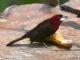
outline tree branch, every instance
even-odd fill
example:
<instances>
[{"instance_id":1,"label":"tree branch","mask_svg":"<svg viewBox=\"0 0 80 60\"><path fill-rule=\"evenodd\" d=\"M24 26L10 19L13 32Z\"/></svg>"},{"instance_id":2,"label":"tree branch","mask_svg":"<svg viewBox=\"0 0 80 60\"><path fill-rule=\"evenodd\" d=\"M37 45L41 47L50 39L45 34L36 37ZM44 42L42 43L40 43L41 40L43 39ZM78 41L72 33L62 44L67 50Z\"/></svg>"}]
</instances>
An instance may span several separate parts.
<instances>
[{"instance_id":1,"label":"tree branch","mask_svg":"<svg viewBox=\"0 0 80 60\"><path fill-rule=\"evenodd\" d=\"M68 12L75 14L79 17L80 17L80 10L75 9L65 5L59 7L62 9L60 10Z\"/></svg>"}]
</instances>

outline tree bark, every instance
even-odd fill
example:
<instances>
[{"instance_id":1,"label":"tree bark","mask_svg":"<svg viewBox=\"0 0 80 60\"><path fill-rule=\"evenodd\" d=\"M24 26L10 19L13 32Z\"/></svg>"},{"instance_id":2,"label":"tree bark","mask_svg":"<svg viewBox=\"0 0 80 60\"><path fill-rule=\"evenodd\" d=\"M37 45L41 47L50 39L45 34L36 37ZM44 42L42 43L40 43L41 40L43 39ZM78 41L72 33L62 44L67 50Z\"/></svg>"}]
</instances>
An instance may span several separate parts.
<instances>
[{"instance_id":1,"label":"tree bark","mask_svg":"<svg viewBox=\"0 0 80 60\"><path fill-rule=\"evenodd\" d=\"M62 9L60 10L68 12L75 14L79 17L80 17L80 10L75 9L71 7L64 5L59 7Z\"/></svg>"}]
</instances>

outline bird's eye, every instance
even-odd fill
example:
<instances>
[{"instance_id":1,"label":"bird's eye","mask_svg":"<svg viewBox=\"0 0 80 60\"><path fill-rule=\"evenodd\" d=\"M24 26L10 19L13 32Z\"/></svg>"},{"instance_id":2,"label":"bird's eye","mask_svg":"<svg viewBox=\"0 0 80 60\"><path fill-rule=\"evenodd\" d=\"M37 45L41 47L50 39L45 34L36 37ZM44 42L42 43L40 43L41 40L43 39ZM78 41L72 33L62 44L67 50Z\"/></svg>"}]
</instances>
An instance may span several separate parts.
<instances>
[{"instance_id":1,"label":"bird's eye","mask_svg":"<svg viewBox=\"0 0 80 60\"><path fill-rule=\"evenodd\" d=\"M63 21L67 19L67 18L68 17L64 16L59 20L62 21Z\"/></svg>"}]
</instances>

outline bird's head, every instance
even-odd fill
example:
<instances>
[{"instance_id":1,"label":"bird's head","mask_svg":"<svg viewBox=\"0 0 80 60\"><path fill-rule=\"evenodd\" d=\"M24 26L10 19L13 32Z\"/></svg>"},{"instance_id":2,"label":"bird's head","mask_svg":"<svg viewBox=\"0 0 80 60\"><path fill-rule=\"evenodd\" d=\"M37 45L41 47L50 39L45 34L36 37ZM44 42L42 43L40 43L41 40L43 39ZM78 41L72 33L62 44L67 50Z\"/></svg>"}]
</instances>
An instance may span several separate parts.
<instances>
[{"instance_id":1,"label":"bird's head","mask_svg":"<svg viewBox=\"0 0 80 60\"><path fill-rule=\"evenodd\" d=\"M55 24L59 24L63 21L67 19L67 17L62 15L63 14L58 14L54 16L50 19L50 22L54 25Z\"/></svg>"},{"instance_id":2,"label":"bird's head","mask_svg":"<svg viewBox=\"0 0 80 60\"><path fill-rule=\"evenodd\" d=\"M62 21L63 21L68 17L61 15L63 14L58 14L54 16L50 19L50 21L53 27L55 27L55 29L58 29Z\"/></svg>"}]
</instances>

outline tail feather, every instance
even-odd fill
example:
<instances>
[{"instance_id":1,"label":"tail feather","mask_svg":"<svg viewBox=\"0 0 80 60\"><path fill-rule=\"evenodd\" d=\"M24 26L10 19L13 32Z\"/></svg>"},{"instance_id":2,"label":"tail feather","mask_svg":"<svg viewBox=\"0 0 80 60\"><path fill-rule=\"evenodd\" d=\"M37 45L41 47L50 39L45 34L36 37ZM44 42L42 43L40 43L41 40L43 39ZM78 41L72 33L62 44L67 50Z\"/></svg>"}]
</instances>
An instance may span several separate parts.
<instances>
[{"instance_id":1,"label":"tail feather","mask_svg":"<svg viewBox=\"0 0 80 60\"><path fill-rule=\"evenodd\" d=\"M24 34L24 35L8 43L7 46L10 46L16 42L17 42L23 39L28 38L28 34Z\"/></svg>"}]
</instances>

